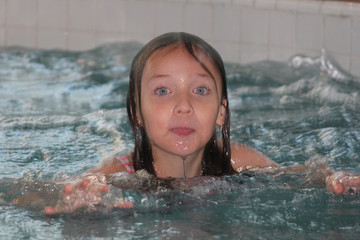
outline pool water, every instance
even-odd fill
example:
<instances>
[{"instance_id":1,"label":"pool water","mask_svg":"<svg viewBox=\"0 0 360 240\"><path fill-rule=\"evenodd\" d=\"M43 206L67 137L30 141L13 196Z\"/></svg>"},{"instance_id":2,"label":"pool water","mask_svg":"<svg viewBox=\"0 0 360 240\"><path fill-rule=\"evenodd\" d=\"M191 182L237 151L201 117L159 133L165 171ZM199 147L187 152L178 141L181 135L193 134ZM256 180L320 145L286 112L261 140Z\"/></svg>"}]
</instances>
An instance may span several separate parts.
<instances>
[{"instance_id":1,"label":"pool water","mask_svg":"<svg viewBox=\"0 0 360 240\"><path fill-rule=\"evenodd\" d=\"M250 172L218 178L201 178L195 183L151 181L138 187L141 176L126 176L135 188L122 188L120 179L120 184L113 194L119 194L133 201L136 206L132 209L82 211L50 217L44 215L40 209L25 205L14 205L9 197L9 189L18 189L13 195L21 195L32 191L40 195L45 190L54 196L59 192L56 183L64 179L73 177L100 163L103 159L118 151L129 152L133 146L133 138L126 114L125 101L128 84L128 73L131 60L141 46L133 42L108 44L86 52L47 51L17 48L2 48L0 54L0 239L219 239L360 239L360 196L334 196L317 184L307 184L306 173L292 174L263 174ZM342 70L331 57L324 52L321 56L312 58L298 54L285 62L263 61L245 65L226 63L231 113L231 140L242 142L263 152L277 162L287 166L306 163L309 159L316 162L326 161L332 168L360 172L360 79ZM20 188L16 188L19 182L27 182Z\"/></svg>"}]
</instances>

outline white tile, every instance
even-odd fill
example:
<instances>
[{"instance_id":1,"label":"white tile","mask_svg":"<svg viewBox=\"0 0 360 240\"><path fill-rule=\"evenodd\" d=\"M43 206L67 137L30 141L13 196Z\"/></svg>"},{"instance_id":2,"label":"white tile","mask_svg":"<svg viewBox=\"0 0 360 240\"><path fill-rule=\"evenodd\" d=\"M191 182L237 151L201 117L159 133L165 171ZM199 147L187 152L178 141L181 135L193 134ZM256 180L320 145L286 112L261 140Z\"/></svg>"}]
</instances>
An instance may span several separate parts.
<instances>
[{"instance_id":1,"label":"white tile","mask_svg":"<svg viewBox=\"0 0 360 240\"><path fill-rule=\"evenodd\" d=\"M271 60L278 61L287 61L288 59L296 54L296 51L293 49L288 48L270 47L269 50L268 58Z\"/></svg>"},{"instance_id":2,"label":"white tile","mask_svg":"<svg viewBox=\"0 0 360 240\"><path fill-rule=\"evenodd\" d=\"M125 35L120 33L111 33L107 32L105 33L100 33L97 37L96 44L97 46L100 45L104 44L109 43L117 42L126 41Z\"/></svg>"},{"instance_id":3,"label":"white tile","mask_svg":"<svg viewBox=\"0 0 360 240\"><path fill-rule=\"evenodd\" d=\"M6 12L5 5L6 7L5 2L5 0L0 0L0 27L4 25L5 25L6 21L5 22L6 18Z\"/></svg>"},{"instance_id":4,"label":"white tile","mask_svg":"<svg viewBox=\"0 0 360 240\"><path fill-rule=\"evenodd\" d=\"M184 31L183 26L183 24L184 4L179 2L157 2L156 6L155 27L155 31L158 35L163 33L170 32Z\"/></svg>"},{"instance_id":5,"label":"white tile","mask_svg":"<svg viewBox=\"0 0 360 240\"><path fill-rule=\"evenodd\" d=\"M264 45L245 44L241 44L240 49L240 63L244 64L245 63L249 63L259 61L266 60L268 55L267 54L268 48Z\"/></svg>"},{"instance_id":6,"label":"white tile","mask_svg":"<svg viewBox=\"0 0 360 240\"><path fill-rule=\"evenodd\" d=\"M214 5L214 15L213 36L214 40L234 41L238 42L240 39L240 10L238 6L220 5Z\"/></svg>"},{"instance_id":7,"label":"white tile","mask_svg":"<svg viewBox=\"0 0 360 240\"><path fill-rule=\"evenodd\" d=\"M239 56L240 50L240 45L236 43L220 41L215 41L212 45L219 53L221 56L224 62L239 62L240 60Z\"/></svg>"},{"instance_id":8,"label":"white tile","mask_svg":"<svg viewBox=\"0 0 360 240\"><path fill-rule=\"evenodd\" d=\"M350 41L350 22L349 18L347 18L327 16L326 18L325 16L325 25L324 42L325 48L333 52L344 54L349 54L350 46L349 47Z\"/></svg>"},{"instance_id":9,"label":"white tile","mask_svg":"<svg viewBox=\"0 0 360 240\"><path fill-rule=\"evenodd\" d=\"M351 61L350 72L354 75L360 78L360 57L354 56L351 59Z\"/></svg>"},{"instance_id":10,"label":"white tile","mask_svg":"<svg viewBox=\"0 0 360 240\"><path fill-rule=\"evenodd\" d=\"M281 10L292 11L297 11L298 0L278 0L277 3L277 9Z\"/></svg>"},{"instance_id":11,"label":"white tile","mask_svg":"<svg viewBox=\"0 0 360 240\"><path fill-rule=\"evenodd\" d=\"M241 28L240 33L241 34L240 38L242 43L261 44L268 44L268 36L269 26L268 19L269 21L268 12L263 10L243 9L241 13L241 17L240 24Z\"/></svg>"},{"instance_id":12,"label":"white tile","mask_svg":"<svg viewBox=\"0 0 360 240\"><path fill-rule=\"evenodd\" d=\"M232 2L232 0L212 0L212 3L216 3L227 4L231 4Z\"/></svg>"},{"instance_id":13,"label":"white tile","mask_svg":"<svg viewBox=\"0 0 360 240\"><path fill-rule=\"evenodd\" d=\"M9 46L20 46L33 48L36 47L36 38L37 38L35 29L31 28L25 28L9 27L7 28L6 45Z\"/></svg>"},{"instance_id":14,"label":"white tile","mask_svg":"<svg viewBox=\"0 0 360 240\"><path fill-rule=\"evenodd\" d=\"M211 39L212 35L212 28L213 24L212 17L212 9L210 5L204 4L192 3L188 3L185 5L184 20L184 27L185 31L198 35L203 38L207 39Z\"/></svg>"},{"instance_id":15,"label":"white tile","mask_svg":"<svg viewBox=\"0 0 360 240\"><path fill-rule=\"evenodd\" d=\"M70 31L68 34L68 41L67 46L68 50L76 51L80 51L87 50L94 48L96 45L96 36L94 32L86 32Z\"/></svg>"},{"instance_id":16,"label":"white tile","mask_svg":"<svg viewBox=\"0 0 360 240\"><path fill-rule=\"evenodd\" d=\"M147 1L139 1L133 0L127 2L126 19L126 32L133 34L137 34L150 35L154 33L154 19L153 6L153 2Z\"/></svg>"},{"instance_id":17,"label":"white tile","mask_svg":"<svg viewBox=\"0 0 360 240\"><path fill-rule=\"evenodd\" d=\"M136 41L140 43L145 44L147 43L155 37L156 37L155 35L145 34L140 34L138 33L134 34L130 33L131 34L126 34L125 39L127 41Z\"/></svg>"},{"instance_id":18,"label":"white tile","mask_svg":"<svg viewBox=\"0 0 360 240\"><path fill-rule=\"evenodd\" d=\"M38 0L38 23L39 27L46 27L55 28L66 29L67 24L66 20L67 16L67 6L65 1L61 0Z\"/></svg>"},{"instance_id":19,"label":"white tile","mask_svg":"<svg viewBox=\"0 0 360 240\"><path fill-rule=\"evenodd\" d=\"M323 1L321 5L321 13L332 15L340 15L342 14L342 10L343 6L344 6L342 2L332 1Z\"/></svg>"},{"instance_id":20,"label":"white tile","mask_svg":"<svg viewBox=\"0 0 360 240\"><path fill-rule=\"evenodd\" d=\"M360 17L360 3L357 3L347 2L342 4L344 4L342 11L342 14L348 16Z\"/></svg>"},{"instance_id":21,"label":"white tile","mask_svg":"<svg viewBox=\"0 0 360 240\"><path fill-rule=\"evenodd\" d=\"M255 7L258 8L271 9L275 9L276 5L276 0L256 0L255 3Z\"/></svg>"},{"instance_id":22,"label":"white tile","mask_svg":"<svg viewBox=\"0 0 360 240\"><path fill-rule=\"evenodd\" d=\"M296 38L296 44L297 48L301 49L314 50L319 50L323 48L323 19L320 15L306 14L301 14L299 13L297 17L297 22L296 31L297 29Z\"/></svg>"},{"instance_id":23,"label":"white tile","mask_svg":"<svg viewBox=\"0 0 360 240\"><path fill-rule=\"evenodd\" d=\"M95 30L95 20L96 16L95 9L96 5L95 4L95 0L69 0L69 10L68 8L69 20L68 25L69 29L74 30Z\"/></svg>"},{"instance_id":24,"label":"white tile","mask_svg":"<svg viewBox=\"0 0 360 240\"><path fill-rule=\"evenodd\" d=\"M212 0L190 0L190 2L199 3L211 3Z\"/></svg>"},{"instance_id":25,"label":"white tile","mask_svg":"<svg viewBox=\"0 0 360 240\"><path fill-rule=\"evenodd\" d=\"M322 49L316 50L301 49L297 49L296 54L300 54L310 57L317 57L321 56L322 52Z\"/></svg>"},{"instance_id":26,"label":"white tile","mask_svg":"<svg viewBox=\"0 0 360 240\"><path fill-rule=\"evenodd\" d=\"M125 30L125 16L126 11L125 6L126 6L124 1L118 0L102 0L97 2L97 14L96 27L98 31L103 32L124 32Z\"/></svg>"},{"instance_id":27,"label":"white tile","mask_svg":"<svg viewBox=\"0 0 360 240\"><path fill-rule=\"evenodd\" d=\"M351 54L360 57L360 19L358 18L354 19L353 19L352 23L351 38Z\"/></svg>"},{"instance_id":28,"label":"white tile","mask_svg":"<svg viewBox=\"0 0 360 240\"><path fill-rule=\"evenodd\" d=\"M5 38L6 36L5 35L6 31L5 33L5 28L4 28L0 26L0 46L4 46L5 44Z\"/></svg>"},{"instance_id":29,"label":"white tile","mask_svg":"<svg viewBox=\"0 0 360 240\"><path fill-rule=\"evenodd\" d=\"M64 31L46 30L39 30L38 35L38 40L37 47L41 49L66 49L66 35L67 35Z\"/></svg>"},{"instance_id":30,"label":"white tile","mask_svg":"<svg viewBox=\"0 0 360 240\"><path fill-rule=\"evenodd\" d=\"M319 13L321 4L321 1L307 0L300 0L302 1L298 1L298 8L297 6L298 12L303 13L312 13L314 14Z\"/></svg>"},{"instance_id":31,"label":"white tile","mask_svg":"<svg viewBox=\"0 0 360 240\"><path fill-rule=\"evenodd\" d=\"M291 13L287 12L277 11L272 11L270 14L270 45L274 46L289 47L295 47L295 28L296 30L295 21L295 15Z\"/></svg>"},{"instance_id":32,"label":"white tile","mask_svg":"<svg viewBox=\"0 0 360 240\"><path fill-rule=\"evenodd\" d=\"M37 23L37 13L36 0L10 0L12 1L7 1L7 26L28 27L35 27Z\"/></svg>"},{"instance_id":33,"label":"white tile","mask_svg":"<svg viewBox=\"0 0 360 240\"><path fill-rule=\"evenodd\" d=\"M252 7L254 4L255 0L233 0L232 4L235 5L247 7Z\"/></svg>"},{"instance_id":34,"label":"white tile","mask_svg":"<svg viewBox=\"0 0 360 240\"><path fill-rule=\"evenodd\" d=\"M337 64L344 70L346 71L350 71L350 57L349 55L339 54L331 51L327 51L327 53L329 56L329 58L332 58L335 62Z\"/></svg>"}]
</instances>

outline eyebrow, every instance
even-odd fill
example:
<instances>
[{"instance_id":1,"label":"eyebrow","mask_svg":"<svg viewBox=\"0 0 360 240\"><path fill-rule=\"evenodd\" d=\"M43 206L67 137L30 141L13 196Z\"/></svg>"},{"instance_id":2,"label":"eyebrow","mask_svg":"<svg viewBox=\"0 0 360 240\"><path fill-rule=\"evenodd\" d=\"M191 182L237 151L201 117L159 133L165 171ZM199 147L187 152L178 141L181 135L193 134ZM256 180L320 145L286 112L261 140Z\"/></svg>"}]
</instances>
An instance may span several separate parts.
<instances>
[{"instance_id":1,"label":"eyebrow","mask_svg":"<svg viewBox=\"0 0 360 240\"><path fill-rule=\"evenodd\" d=\"M170 75L168 74L154 74L149 78L150 80L153 79L162 78L166 77L170 77Z\"/></svg>"},{"instance_id":2,"label":"eyebrow","mask_svg":"<svg viewBox=\"0 0 360 240\"><path fill-rule=\"evenodd\" d=\"M197 73L196 75L203 77L210 78L215 81L215 79L212 74L206 73Z\"/></svg>"},{"instance_id":3,"label":"eyebrow","mask_svg":"<svg viewBox=\"0 0 360 240\"><path fill-rule=\"evenodd\" d=\"M152 80L151 79L163 78L167 77L171 77L171 75L169 74L154 74L148 79ZM193 75L198 76L204 78L209 78L215 81L216 84L216 82L213 76L207 73L196 73Z\"/></svg>"}]
</instances>

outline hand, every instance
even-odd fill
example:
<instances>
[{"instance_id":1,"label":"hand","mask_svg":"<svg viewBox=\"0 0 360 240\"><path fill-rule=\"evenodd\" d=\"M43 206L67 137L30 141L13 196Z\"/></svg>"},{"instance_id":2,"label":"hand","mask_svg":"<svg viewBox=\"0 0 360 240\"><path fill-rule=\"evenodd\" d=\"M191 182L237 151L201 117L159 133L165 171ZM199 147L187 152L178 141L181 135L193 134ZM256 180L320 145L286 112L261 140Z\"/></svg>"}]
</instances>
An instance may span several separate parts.
<instances>
[{"instance_id":1,"label":"hand","mask_svg":"<svg viewBox=\"0 0 360 240\"><path fill-rule=\"evenodd\" d=\"M354 173L346 171L337 171L327 176L325 180L326 186L326 187L330 193L331 192L335 194L352 195L360 192L360 175L357 175Z\"/></svg>"},{"instance_id":2,"label":"hand","mask_svg":"<svg viewBox=\"0 0 360 240\"><path fill-rule=\"evenodd\" d=\"M86 207L89 209L96 210L100 206L110 209L114 207L119 208L133 208L133 203L121 199L114 202L106 203L104 201L104 197L109 193L110 185L107 186L105 176L100 174L87 174L82 181L75 183L66 183L63 190L62 199L57 202L56 206L53 207L49 206L45 207L44 212L49 215L60 213L70 213L80 208Z\"/></svg>"}]
</instances>

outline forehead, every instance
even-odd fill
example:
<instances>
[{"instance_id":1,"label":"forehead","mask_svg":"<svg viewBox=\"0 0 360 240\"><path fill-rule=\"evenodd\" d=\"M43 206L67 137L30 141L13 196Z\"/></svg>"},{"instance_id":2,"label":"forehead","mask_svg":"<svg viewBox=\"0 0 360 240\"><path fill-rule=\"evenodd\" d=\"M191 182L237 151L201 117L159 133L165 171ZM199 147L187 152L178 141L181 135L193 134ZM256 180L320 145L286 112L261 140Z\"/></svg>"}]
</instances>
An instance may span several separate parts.
<instances>
[{"instance_id":1,"label":"forehead","mask_svg":"<svg viewBox=\"0 0 360 240\"><path fill-rule=\"evenodd\" d=\"M150 70L161 69L166 68L168 64L172 61L179 61L179 59L184 60L179 64L186 64L194 66L209 74L217 83L217 85L222 85L221 75L216 65L212 59L206 54L203 51L194 49L194 53L195 57L191 55L191 53L182 45L176 45L172 46L169 46L156 51L149 57L145 64L144 73L149 72L146 70Z\"/></svg>"}]
</instances>

